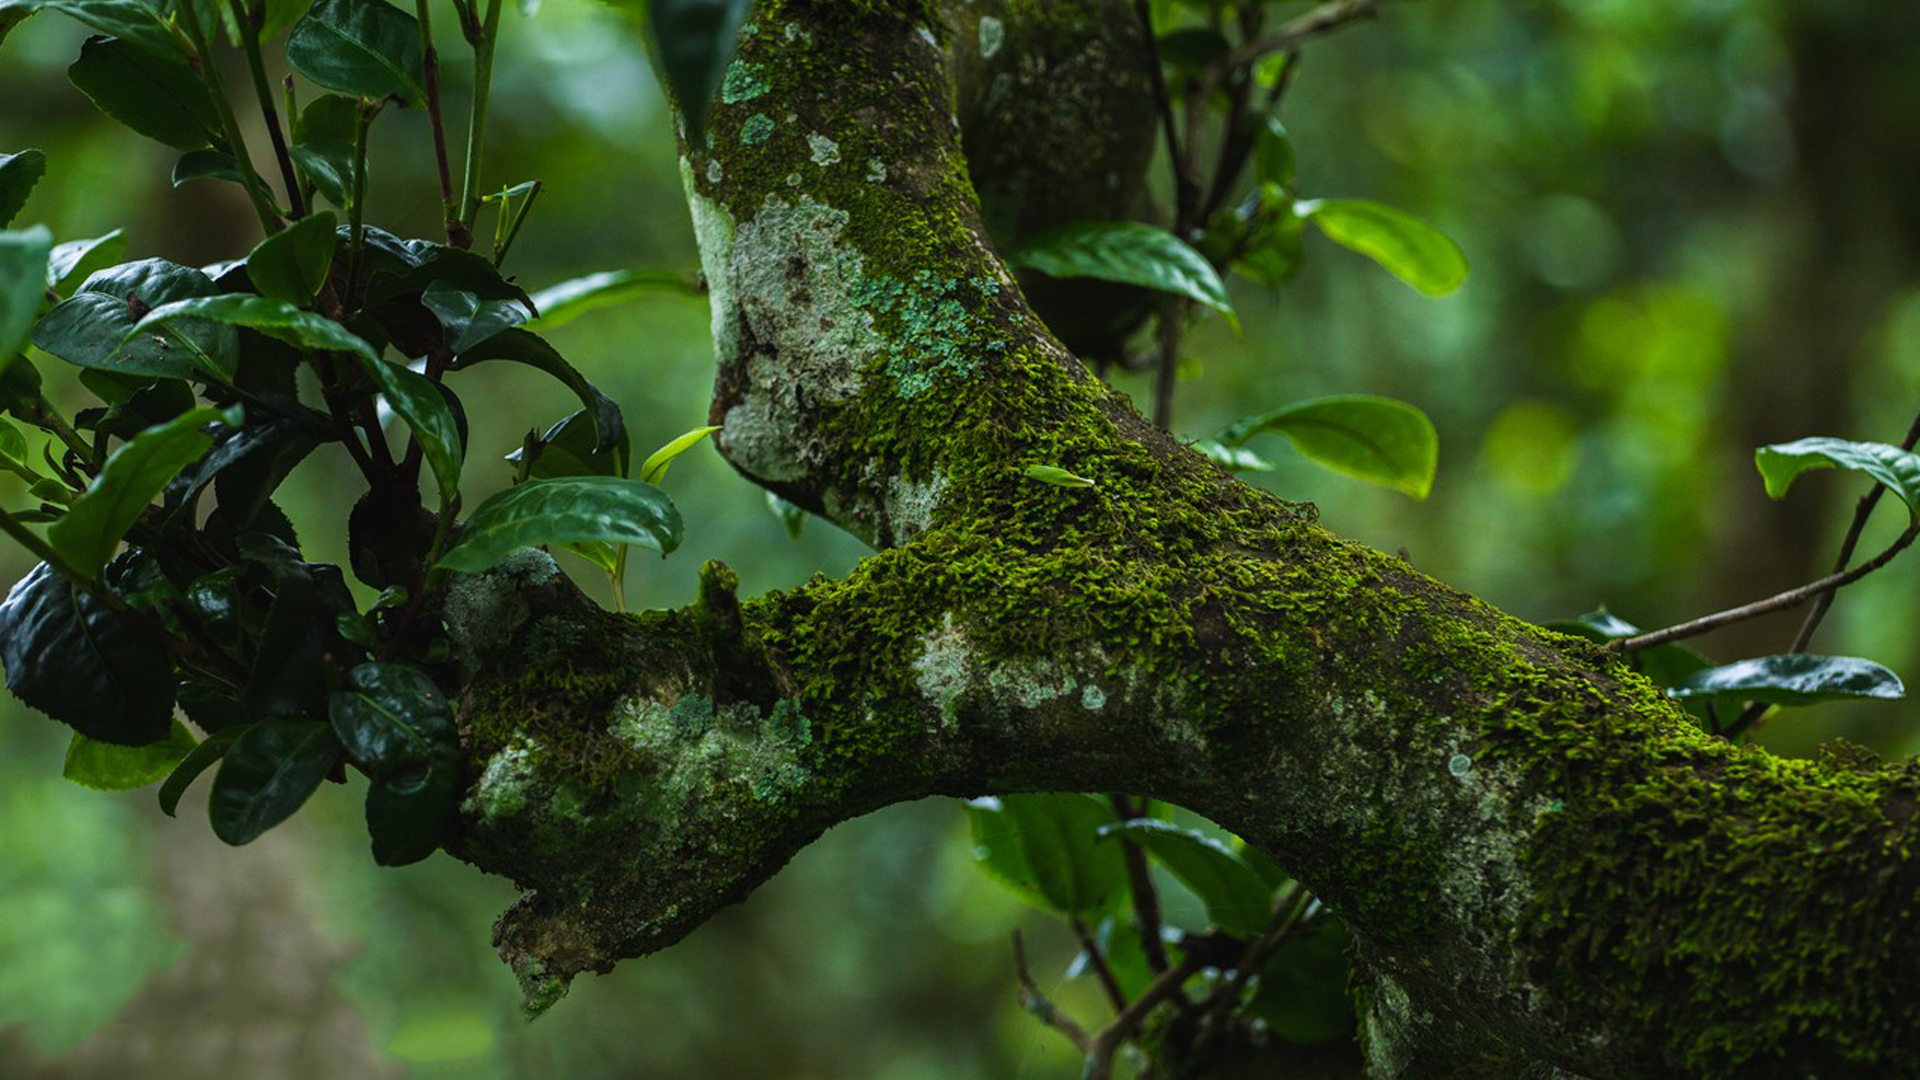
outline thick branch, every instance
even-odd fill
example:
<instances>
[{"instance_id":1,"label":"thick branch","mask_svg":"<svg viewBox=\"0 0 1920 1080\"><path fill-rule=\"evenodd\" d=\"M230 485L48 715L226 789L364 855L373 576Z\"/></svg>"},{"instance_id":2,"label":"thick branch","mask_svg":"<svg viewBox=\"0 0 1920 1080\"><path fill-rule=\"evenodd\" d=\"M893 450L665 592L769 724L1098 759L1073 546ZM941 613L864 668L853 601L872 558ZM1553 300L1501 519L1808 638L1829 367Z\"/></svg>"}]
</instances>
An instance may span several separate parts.
<instances>
[{"instance_id":1,"label":"thick branch","mask_svg":"<svg viewBox=\"0 0 1920 1080\"><path fill-rule=\"evenodd\" d=\"M589 610L539 556L459 587L448 612L468 672L462 734L480 764L459 852L533 891L500 925L500 946L540 1006L574 975L667 945L749 890L830 825L903 798L1039 790L1127 790L1189 806L1247 837L1343 915L1376 986L1376 1031L1421 1078L1542 1074L1541 1062L1589 1078L1904 1076L1920 1061L1920 970L1910 945L1920 874L1910 859L1920 771L1846 759L1789 763L1709 737L1613 655L1520 622L1318 527L1311 511L1241 485L1155 429L1083 372L1027 308L985 236L954 122L945 24L926 25L920 2L764 3L712 124L711 152L689 153L685 171L714 307L720 445L741 472L885 548L845 579L739 604L716 568L696 609L625 617ZM1030 464L1057 464L1096 481L1092 489L1058 489L1026 478Z\"/></svg>"}]
</instances>

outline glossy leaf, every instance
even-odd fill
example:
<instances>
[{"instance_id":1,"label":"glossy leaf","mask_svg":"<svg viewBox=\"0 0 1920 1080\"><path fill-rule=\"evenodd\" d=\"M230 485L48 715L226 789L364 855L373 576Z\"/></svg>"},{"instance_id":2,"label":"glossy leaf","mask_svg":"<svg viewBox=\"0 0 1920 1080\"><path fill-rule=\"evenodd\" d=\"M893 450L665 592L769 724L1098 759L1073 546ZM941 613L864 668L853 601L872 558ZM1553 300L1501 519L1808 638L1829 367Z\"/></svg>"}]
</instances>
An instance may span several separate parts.
<instances>
[{"instance_id":1,"label":"glossy leaf","mask_svg":"<svg viewBox=\"0 0 1920 1080\"><path fill-rule=\"evenodd\" d=\"M43 295L52 245L50 232L42 225L23 230L0 232L0 357L10 357L22 347L35 320Z\"/></svg>"},{"instance_id":2,"label":"glossy leaf","mask_svg":"<svg viewBox=\"0 0 1920 1080\"><path fill-rule=\"evenodd\" d=\"M127 247L127 240L123 230L117 228L108 233L91 239L64 242L53 247L47 267L46 285L62 296L93 273L117 262L124 257Z\"/></svg>"},{"instance_id":3,"label":"glossy leaf","mask_svg":"<svg viewBox=\"0 0 1920 1080\"><path fill-rule=\"evenodd\" d=\"M1368 257L1423 294L1435 297L1456 291L1467 280L1468 264L1456 242L1411 214L1365 199L1322 199L1297 203L1298 216L1313 222L1331 240Z\"/></svg>"},{"instance_id":4,"label":"glossy leaf","mask_svg":"<svg viewBox=\"0 0 1920 1080\"><path fill-rule=\"evenodd\" d=\"M420 30L414 18L382 0L320 0L293 26L286 43L286 58L292 67L321 87L375 101L391 95L415 102L425 99Z\"/></svg>"},{"instance_id":5,"label":"glossy leaf","mask_svg":"<svg viewBox=\"0 0 1920 1080\"><path fill-rule=\"evenodd\" d=\"M196 73L180 58L162 56L121 40L96 36L88 39L68 71L69 80L107 116L142 135L183 151L206 147L221 136L221 124L212 97Z\"/></svg>"},{"instance_id":6,"label":"glossy leaf","mask_svg":"<svg viewBox=\"0 0 1920 1080\"><path fill-rule=\"evenodd\" d=\"M362 366L374 380L387 404L408 427L421 446L424 457L435 479L442 503L450 503L458 492L463 456L463 444L459 423L437 384L424 376L398 365L363 355Z\"/></svg>"},{"instance_id":7,"label":"glossy leaf","mask_svg":"<svg viewBox=\"0 0 1920 1080\"><path fill-rule=\"evenodd\" d=\"M1052 465L1031 465L1025 469L1025 475L1032 479L1056 486L1079 488L1089 488L1097 486L1094 481L1077 475L1063 468Z\"/></svg>"},{"instance_id":8,"label":"glossy leaf","mask_svg":"<svg viewBox=\"0 0 1920 1080\"><path fill-rule=\"evenodd\" d=\"M1765 446L1756 451L1756 465L1764 480L1768 495L1775 499L1782 499L1795 479L1808 470L1835 467L1864 474L1888 488L1908 505L1911 514L1920 515L1920 456L1892 445L1858 442L1822 437L1811 437L1788 443Z\"/></svg>"},{"instance_id":9,"label":"glossy leaf","mask_svg":"<svg viewBox=\"0 0 1920 1080\"><path fill-rule=\"evenodd\" d=\"M1087 277L1145 287L1187 297L1219 312L1237 327L1237 320L1222 281L1203 255L1164 229L1136 222L1082 222L1064 226L1036 237L1011 255L1009 261L1012 266L1029 268L1056 278Z\"/></svg>"},{"instance_id":10,"label":"glossy leaf","mask_svg":"<svg viewBox=\"0 0 1920 1080\"><path fill-rule=\"evenodd\" d=\"M1097 831L1114 820L1111 810L1100 800L1078 794L1045 794L976 799L967 804L976 861L1032 904L1062 914L1082 915L1107 909L1126 895L1127 879L1121 846L1098 842Z\"/></svg>"},{"instance_id":11,"label":"glossy leaf","mask_svg":"<svg viewBox=\"0 0 1920 1080\"><path fill-rule=\"evenodd\" d=\"M1744 660L1695 672L1668 688L1668 695L1679 698L1708 697L1724 702L1756 701L1785 706L1800 706L1841 698L1898 699L1904 696L1904 686L1894 673L1878 664L1857 657L1835 657L1806 654L1787 654Z\"/></svg>"},{"instance_id":12,"label":"glossy leaf","mask_svg":"<svg viewBox=\"0 0 1920 1080\"><path fill-rule=\"evenodd\" d=\"M721 430L720 425L697 428L683 434L670 441L648 457L640 469L640 479L646 483L657 484L663 479L672 461L681 454L712 434Z\"/></svg>"},{"instance_id":13,"label":"glossy leaf","mask_svg":"<svg viewBox=\"0 0 1920 1080\"><path fill-rule=\"evenodd\" d=\"M481 504L465 522L459 538L437 563L442 568L470 573L482 573L519 548L548 544L590 541L636 545L667 553L678 547L684 529L678 512L665 494L651 484L614 477L570 477L532 481L498 493Z\"/></svg>"},{"instance_id":14,"label":"glossy leaf","mask_svg":"<svg viewBox=\"0 0 1920 1080\"><path fill-rule=\"evenodd\" d=\"M78 571L96 577L106 565L118 545L142 514L181 470L207 452L213 441L205 429L216 420L236 427L240 422L239 409L224 411L202 407L183 414L166 423L145 430L110 454L98 475L62 517L47 529L48 540Z\"/></svg>"},{"instance_id":15,"label":"glossy leaf","mask_svg":"<svg viewBox=\"0 0 1920 1080\"><path fill-rule=\"evenodd\" d=\"M1710 660L1686 645L1675 641L1639 651L1627 657L1629 663L1657 686L1669 687L1698 671L1713 666ZM1548 629L1579 636L1598 643L1635 636L1642 632L1640 628L1620 618L1603 606L1571 620L1559 620L1542 624Z\"/></svg>"},{"instance_id":16,"label":"glossy leaf","mask_svg":"<svg viewBox=\"0 0 1920 1080\"><path fill-rule=\"evenodd\" d=\"M526 325L529 330L546 330L561 326L594 309L625 303L657 290L669 290L694 295L687 276L669 271L641 271L623 270L601 272L566 281L533 294L532 301L537 317Z\"/></svg>"},{"instance_id":17,"label":"glossy leaf","mask_svg":"<svg viewBox=\"0 0 1920 1080\"><path fill-rule=\"evenodd\" d=\"M322 196L342 210L350 210L354 201L353 173L355 152L353 144L328 139L297 143L288 150L300 170Z\"/></svg>"},{"instance_id":18,"label":"glossy leaf","mask_svg":"<svg viewBox=\"0 0 1920 1080\"><path fill-rule=\"evenodd\" d=\"M462 793L463 777L458 754L443 747L424 768L372 779L366 801L366 818L376 863L385 866L407 865L425 858L438 848L451 824Z\"/></svg>"},{"instance_id":19,"label":"glossy leaf","mask_svg":"<svg viewBox=\"0 0 1920 1080\"><path fill-rule=\"evenodd\" d=\"M245 730L228 749L212 787L209 812L215 834L226 843L238 846L249 843L299 809L340 758L341 750L328 724L269 718Z\"/></svg>"},{"instance_id":20,"label":"glossy leaf","mask_svg":"<svg viewBox=\"0 0 1920 1080\"><path fill-rule=\"evenodd\" d=\"M704 143L706 121L724 74L736 48L739 31L751 7L751 0L652 0L648 6L648 25L658 52L660 69L685 120L687 139L696 146Z\"/></svg>"},{"instance_id":21,"label":"glossy leaf","mask_svg":"<svg viewBox=\"0 0 1920 1080\"><path fill-rule=\"evenodd\" d=\"M1428 497L1437 467L1437 433L1424 412L1401 401L1369 395L1344 395L1300 401L1238 422L1221 433L1219 440L1230 446L1239 445L1259 433L1272 431L1285 435L1302 454L1333 471L1397 490L1419 500Z\"/></svg>"},{"instance_id":22,"label":"glossy leaf","mask_svg":"<svg viewBox=\"0 0 1920 1080\"><path fill-rule=\"evenodd\" d=\"M176 301L152 309L130 333L129 337L177 320L202 320L244 327L299 347L331 352L353 353L365 361L377 361L377 354L369 344L337 322L315 313L305 311L285 301L247 294L224 294Z\"/></svg>"},{"instance_id":23,"label":"glossy leaf","mask_svg":"<svg viewBox=\"0 0 1920 1080\"><path fill-rule=\"evenodd\" d=\"M136 747L168 738L173 706L171 662L165 647L122 615L41 563L13 587L0 605L0 662L4 662L8 686L21 701L97 740Z\"/></svg>"},{"instance_id":24,"label":"glossy leaf","mask_svg":"<svg viewBox=\"0 0 1920 1080\"><path fill-rule=\"evenodd\" d=\"M174 188L191 182L203 180L222 181L245 185L246 181L234 156L224 151L209 149L190 150L177 159L169 180Z\"/></svg>"},{"instance_id":25,"label":"glossy leaf","mask_svg":"<svg viewBox=\"0 0 1920 1080\"><path fill-rule=\"evenodd\" d=\"M215 730L182 758L167 776L158 793L159 808L169 817L175 817L179 801L196 778L222 759L235 740L247 729L242 725Z\"/></svg>"},{"instance_id":26,"label":"glossy leaf","mask_svg":"<svg viewBox=\"0 0 1920 1080\"><path fill-rule=\"evenodd\" d=\"M391 663L367 663L354 668L347 675L345 688L330 695L329 718L348 756L372 777L386 777L410 770L422 770L432 761L436 751L456 746L451 705L431 679L417 668Z\"/></svg>"},{"instance_id":27,"label":"glossy leaf","mask_svg":"<svg viewBox=\"0 0 1920 1080\"><path fill-rule=\"evenodd\" d=\"M515 298L486 299L442 281L435 281L427 286L420 298L421 302L441 323L447 334L448 346L455 354L470 350L502 332L527 322L531 317L531 312L525 303Z\"/></svg>"},{"instance_id":28,"label":"glossy leaf","mask_svg":"<svg viewBox=\"0 0 1920 1080\"><path fill-rule=\"evenodd\" d=\"M77 733L72 737L63 765L62 777L84 787L105 791L133 790L157 782L168 776L197 745L198 741L182 723L174 719L169 737L162 741L144 746L131 747L98 741Z\"/></svg>"},{"instance_id":29,"label":"glossy leaf","mask_svg":"<svg viewBox=\"0 0 1920 1080\"><path fill-rule=\"evenodd\" d=\"M336 220L333 213L322 211L297 220L256 246L246 259L247 275L261 296L286 302L300 308L309 305L326 281L336 248Z\"/></svg>"},{"instance_id":30,"label":"glossy leaf","mask_svg":"<svg viewBox=\"0 0 1920 1080\"><path fill-rule=\"evenodd\" d=\"M1264 930L1272 914L1273 893L1256 871L1226 846L1197 832L1167 822L1139 819L1105 826L1099 832L1103 838L1125 838L1145 850L1204 902L1213 925L1248 938Z\"/></svg>"},{"instance_id":31,"label":"glossy leaf","mask_svg":"<svg viewBox=\"0 0 1920 1080\"><path fill-rule=\"evenodd\" d=\"M169 331L130 335L138 320L151 310L179 300L214 296L219 290L204 272L158 259L147 259L108 268L90 276L73 295L55 305L32 329L32 342L43 350L79 367L141 377L192 378L207 364L217 373L231 373L237 363L238 337L232 327L197 319L176 324Z\"/></svg>"},{"instance_id":32,"label":"glossy leaf","mask_svg":"<svg viewBox=\"0 0 1920 1080\"><path fill-rule=\"evenodd\" d=\"M0 458L24 468L31 468L32 464L28 456L27 442L18 427L0 417Z\"/></svg>"},{"instance_id":33,"label":"glossy leaf","mask_svg":"<svg viewBox=\"0 0 1920 1080\"><path fill-rule=\"evenodd\" d=\"M8 226L24 207L31 192L45 172L46 160L44 153L36 148L9 154L0 154L0 229Z\"/></svg>"},{"instance_id":34,"label":"glossy leaf","mask_svg":"<svg viewBox=\"0 0 1920 1080\"><path fill-rule=\"evenodd\" d=\"M582 410L567 417L548 430L538 441L538 450L529 475L541 479L566 476L629 476L630 451L624 430L618 443L610 450L598 450L594 423L586 411ZM526 452L524 447L506 456L507 460L518 463Z\"/></svg>"},{"instance_id":35,"label":"glossy leaf","mask_svg":"<svg viewBox=\"0 0 1920 1080\"><path fill-rule=\"evenodd\" d=\"M523 364L547 373L568 387L579 398L591 420L595 441L592 447L597 453L619 448L622 458L620 475L624 475L628 436L620 409L614 401L599 390L542 338L521 329L510 329L490 336L479 345L457 355L449 369L459 371L487 361L500 360Z\"/></svg>"}]
</instances>

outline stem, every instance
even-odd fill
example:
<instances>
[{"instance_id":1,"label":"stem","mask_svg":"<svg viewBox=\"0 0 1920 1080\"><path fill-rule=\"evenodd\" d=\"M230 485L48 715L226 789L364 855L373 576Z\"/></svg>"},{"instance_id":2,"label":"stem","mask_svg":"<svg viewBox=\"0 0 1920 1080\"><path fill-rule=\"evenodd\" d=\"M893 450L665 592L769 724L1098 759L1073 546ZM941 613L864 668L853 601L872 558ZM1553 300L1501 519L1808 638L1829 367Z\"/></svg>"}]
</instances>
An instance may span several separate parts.
<instances>
[{"instance_id":1,"label":"stem","mask_svg":"<svg viewBox=\"0 0 1920 1080\"><path fill-rule=\"evenodd\" d=\"M1884 486L1876 484L1859 501L1832 569L1833 574L1842 571L1851 559L1869 517L1886 490ZM1805 650L1831 606L1834 594L1828 593L1818 598L1796 635L1791 651L1797 653ZM1911 451L1920 440L1920 415L1916 415L1900 445L1903 450Z\"/></svg>"},{"instance_id":2,"label":"stem","mask_svg":"<svg viewBox=\"0 0 1920 1080\"><path fill-rule=\"evenodd\" d=\"M1070 924L1081 946L1088 958L1088 963L1117 1014L1124 1011L1128 1003L1125 995L1097 942L1079 917L1075 915L1070 918Z\"/></svg>"},{"instance_id":3,"label":"stem","mask_svg":"<svg viewBox=\"0 0 1920 1080\"><path fill-rule=\"evenodd\" d=\"M1022 935L1016 930L1013 934L1013 947L1017 977L1021 984L1020 1000L1022 1007L1049 1026L1060 1032L1083 1053L1092 1053L1093 1041L1079 1025L1060 1011L1040 991L1031 973L1026 957Z\"/></svg>"},{"instance_id":4,"label":"stem","mask_svg":"<svg viewBox=\"0 0 1920 1080\"><path fill-rule=\"evenodd\" d=\"M217 64L213 63L204 33L192 3L176 5L184 28L195 47L200 73L206 81L230 151L233 156L243 184L267 235L277 232L282 223L277 210L254 169L236 118L229 102Z\"/></svg>"},{"instance_id":5,"label":"stem","mask_svg":"<svg viewBox=\"0 0 1920 1080\"><path fill-rule=\"evenodd\" d=\"M1187 301L1172 297L1163 303L1158 330L1158 352L1155 385L1153 421L1164 430L1170 430L1172 423L1177 360Z\"/></svg>"},{"instance_id":6,"label":"stem","mask_svg":"<svg viewBox=\"0 0 1920 1080\"><path fill-rule=\"evenodd\" d=\"M1746 605L1711 614L1670 627L1610 643L1611 649L1624 653L1632 653L1673 641L1699 635L1729 624L1797 606L1858 580L1883 567L1920 536L1920 521L1916 521L1888 548L1872 559L1851 569Z\"/></svg>"},{"instance_id":7,"label":"stem","mask_svg":"<svg viewBox=\"0 0 1920 1080\"><path fill-rule=\"evenodd\" d=\"M79 571L42 538L33 532L4 509L0 509L0 530L39 560L44 562L61 575L90 593L112 604L124 606L124 602L101 589L97 581Z\"/></svg>"},{"instance_id":8,"label":"stem","mask_svg":"<svg viewBox=\"0 0 1920 1080\"><path fill-rule=\"evenodd\" d=\"M518 235L538 195L542 192L544 185L536 179L525 197L511 218L503 239L496 243L494 255L494 263L496 268L502 265L507 254ZM503 199L502 212L506 212L507 206Z\"/></svg>"},{"instance_id":9,"label":"stem","mask_svg":"<svg viewBox=\"0 0 1920 1080\"><path fill-rule=\"evenodd\" d=\"M451 172L439 86L437 50L433 43L429 0L415 0L416 16L420 29L422 44L422 58L427 109L434 141L435 155L442 198L444 223L450 245L461 248L471 247L471 234L462 224L452 185Z\"/></svg>"},{"instance_id":10,"label":"stem","mask_svg":"<svg viewBox=\"0 0 1920 1080\"><path fill-rule=\"evenodd\" d=\"M290 216L296 220L305 216L304 202L277 111L267 79L259 45L260 15L247 11L242 0L229 0L229 7L241 31L243 46L253 86L287 194Z\"/></svg>"},{"instance_id":11,"label":"stem","mask_svg":"<svg viewBox=\"0 0 1920 1080\"><path fill-rule=\"evenodd\" d=\"M367 187L367 174L368 140L371 123L380 106L362 101L356 133L353 175L354 194L350 211L350 231L349 260L344 299L349 304L353 303L362 266L364 242L364 205Z\"/></svg>"},{"instance_id":12,"label":"stem","mask_svg":"<svg viewBox=\"0 0 1920 1080\"><path fill-rule=\"evenodd\" d=\"M1135 0L1135 11L1142 28L1148 64L1148 70L1176 188L1176 204L1179 209L1178 216L1183 217L1197 195L1197 184L1186 166L1159 54L1148 0Z\"/></svg>"},{"instance_id":13,"label":"stem","mask_svg":"<svg viewBox=\"0 0 1920 1080\"><path fill-rule=\"evenodd\" d=\"M489 0L485 15L478 37L474 42L475 68L466 160L462 186L460 224L470 236L479 208L479 178L483 156L491 77L501 9L501 0Z\"/></svg>"},{"instance_id":14,"label":"stem","mask_svg":"<svg viewBox=\"0 0 1920 1080\"><path fill-rule=\"evenodd\" d=\"M1320 6L1284 24L1270 36L1244 45L1230 53L1224 62L1227 69L1253 63L1272 53L1290 50L1305 40L1324 34L1351 22L1375 16L1384 0L1330 0Z\"/></svg>"}]
</instances>

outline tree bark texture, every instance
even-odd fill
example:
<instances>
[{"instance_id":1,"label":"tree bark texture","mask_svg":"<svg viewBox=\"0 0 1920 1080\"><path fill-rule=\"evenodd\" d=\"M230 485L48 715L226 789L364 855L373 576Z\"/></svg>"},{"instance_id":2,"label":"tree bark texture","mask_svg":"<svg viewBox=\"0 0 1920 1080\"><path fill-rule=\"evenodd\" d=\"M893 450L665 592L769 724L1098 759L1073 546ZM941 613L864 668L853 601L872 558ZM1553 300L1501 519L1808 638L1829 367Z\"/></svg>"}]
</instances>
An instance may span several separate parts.
<instances>
[{"instance_id":1,"label":"tree bark texture","mask_svg":"<svg viewBox=\"0 0 1920 1080\"><path fill-rule=\"evenodd\" d=\"M1704 735L1650 684L1589 644L1538 629L1319 527L1313 510L1243 485L1150 425L1057 343L997 255L976 191L990 191L1013 232L1136 202L1145 161L1126 99L1144 86L1118 27L1130 4L1100 0L768 0L755 11L704 146L684 149L684 174L712 299L719 447L747 478L840 524L877 548L849 577L741 600L725 567L709 566L694 608L622 617L590 608L539 552L457 585L448 612L465 671L461 729L474 771L456 853L528 891L500 923L497 942L538 1010L576 976L666 946L745 894L829 826L901 799L996 792L1121 789L1189 806L1250 840L1335 907L1353 931L1365 980L1369 1072L1376 1077L1887 1077L1920 1073L1920 958L1913 945L1920 865L1911 859L1920 771L1841 753L1793 762ZM1026 476L1039 463L1095 480L1091 489L1056 488ZM969 167L967 126L1007 116L1019 105ZM1111 168L1084 200L1057 197L1088 168ZM1105 121L1113 144L1067 149Z\"/></svg>"}]
</instances>

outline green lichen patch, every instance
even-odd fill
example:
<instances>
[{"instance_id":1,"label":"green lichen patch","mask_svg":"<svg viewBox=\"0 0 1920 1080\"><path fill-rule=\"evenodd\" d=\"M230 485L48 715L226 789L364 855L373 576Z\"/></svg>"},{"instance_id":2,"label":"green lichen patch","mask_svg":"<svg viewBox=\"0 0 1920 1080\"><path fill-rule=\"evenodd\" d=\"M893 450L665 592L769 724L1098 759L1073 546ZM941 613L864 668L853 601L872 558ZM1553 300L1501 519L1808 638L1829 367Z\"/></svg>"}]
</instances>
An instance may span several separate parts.
<instances>
[{"instance_id":1,"label":"green lichen patch","mask_svg":"<svg viewBox=\"0 0 1920 1080\"><path fill-rule=\"evenodd\" d=\"M736 60L728 68L721 89L721 101L729 106L755 100L765 95L770 88L757 65L743 60Z\"/></svg>"}]
</instances>

